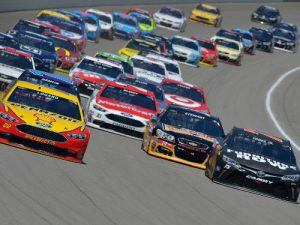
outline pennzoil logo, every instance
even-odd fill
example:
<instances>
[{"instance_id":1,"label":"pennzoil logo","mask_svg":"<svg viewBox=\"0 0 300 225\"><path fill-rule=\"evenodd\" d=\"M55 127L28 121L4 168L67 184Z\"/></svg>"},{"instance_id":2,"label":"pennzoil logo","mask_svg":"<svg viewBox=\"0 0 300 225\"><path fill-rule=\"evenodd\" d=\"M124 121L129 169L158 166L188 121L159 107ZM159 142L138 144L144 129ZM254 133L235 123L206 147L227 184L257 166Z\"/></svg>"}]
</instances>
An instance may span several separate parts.
<instances>
[{"instance_id":1,"label":"pennzoil logo","mask_svg":"<svg viewBox=\"0 0 300 225\"><path fill-rule=\"evenodd\" d=\"M56 122L55 118L48 115L39 113L36 113L32 116L36 117L36 121L38 122L40 121L50 124L48 125L52 125L55 121Z\"/></svg>"}]
</instances>

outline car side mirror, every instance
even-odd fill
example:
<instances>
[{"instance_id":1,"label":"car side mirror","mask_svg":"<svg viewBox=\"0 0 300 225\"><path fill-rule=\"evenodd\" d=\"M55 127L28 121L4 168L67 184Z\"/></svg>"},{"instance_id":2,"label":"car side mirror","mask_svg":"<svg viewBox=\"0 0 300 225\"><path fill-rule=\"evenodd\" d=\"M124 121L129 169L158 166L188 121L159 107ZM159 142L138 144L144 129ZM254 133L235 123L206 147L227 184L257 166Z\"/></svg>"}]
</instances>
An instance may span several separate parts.
<instances>
[{"instance_id":1,"label":"car side mirror","mask_svg":"<svg viewBox=\"0 0 300 225\"><path fill-rule=\"evenodd\" d=\"M152 115L150 118L150 122L152 123L156 123L158 118L156 115Z\"/></svg>"}]
</instances>

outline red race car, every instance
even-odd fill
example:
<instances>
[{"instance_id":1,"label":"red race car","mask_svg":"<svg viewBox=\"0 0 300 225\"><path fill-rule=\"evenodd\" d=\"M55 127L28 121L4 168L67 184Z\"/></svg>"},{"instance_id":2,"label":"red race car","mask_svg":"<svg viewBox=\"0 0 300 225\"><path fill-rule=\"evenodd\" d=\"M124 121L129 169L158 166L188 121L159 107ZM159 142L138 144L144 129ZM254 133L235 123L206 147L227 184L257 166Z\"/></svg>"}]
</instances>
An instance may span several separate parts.
<instances>
[{"instance_id":1,"label":"red race car","mask_svg":"<svg viewBox=\"0 0 300 225\"><path fill-rule=\"evenodd\" d=\"M55 47L55 49L59 59L57 65L56 70L63 72L68 73L70 69L74 66L75 63L80 61L81 56L80 58L81 53L80 51L74 42L70 39L60 34L51 32L47 32L43 34L49 37L53 40Z\"/></svg>"},{"instance_id":2,"label":"red race car","mask_svg":"<svg viewBox=\"0 0 300 225\"><path fill-rule=\"evenodd\" d=\"M97 94L93 94L86 109L86 114L88 119L87 125L100 129L109 131L113 133L117 133L122 135L140 139L142 138L146 127L152 115L156 116L159 110L154 93L150 91L120 82L108 81Z\"/></svg>"},{"instance_id":3,"label":"red race car","mask_svg":"<svg viewBox=\"0 0 300 225\"><path fill-rule=\"evenodd\" d=\"M213 40L209 40L201 38L197 36L194 35L190 37L193 38L191 39L197 40L201 50L202 59L200 61L201 64L204 64L212 66L217 66L218 54L218 52L216 46L216 42Z\"/></svg>"},{"instance_id":4,"label":"red race car","mask_svg":"<svg viewBox=\"0 0 300 225\"><path fill-rule=\"evenodd\" d=\"M47 30L50 32L59 33L61 32L61 28L57 26L53 25L49 23L44 22L36 20L32 20L32 22L39 24L49 29Z\"/></svg>"},{"instance_id":5,"label":"red race car","mask_svg":"<svg viewBox=\"0 0 300 225\"><path fill-rule=\"evenodd\" d=\"M153 15L150 11L138 8L130 8L127 12L127 14L129 14L133 12L134 12L148 16L152 18L153 16Z\"/></svg>"},{"instance_id":6,"label":"red race car","mask_svg":"<svg viewBox=\"0 0 300 225\"><path fill-rule=\"evenodd\" d=\"M169 79L164 79L161 84L163 88L166 100L168 105L173 104L186 107L194 110L203 112L208 114L212 113L211 112L209 108L206 104L206 97L204 92L202 88L198 87L198 86L183 82L173 80Z\"/></svg>"}]
</instances>

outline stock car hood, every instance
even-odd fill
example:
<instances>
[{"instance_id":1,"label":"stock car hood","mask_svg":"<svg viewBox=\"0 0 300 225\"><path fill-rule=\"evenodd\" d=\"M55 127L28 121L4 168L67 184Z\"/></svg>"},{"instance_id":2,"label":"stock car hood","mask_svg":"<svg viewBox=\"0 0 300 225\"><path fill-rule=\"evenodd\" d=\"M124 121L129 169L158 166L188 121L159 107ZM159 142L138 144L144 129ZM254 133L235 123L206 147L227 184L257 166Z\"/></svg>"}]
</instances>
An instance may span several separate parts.
<instances>
[{"instance_id":1,"label":"stock car hood","mask_svg":"<svg viewBox=\"0 0 300 225\"><path fill-rule=\"evenodd\" d=\"M182 22L182 19L177 18L173 16L168 15L157 12L156 14L155 12L155 16L159 17L160 21L161 19L165 19L171 21L172 23L181 22Z\"/></svg>"},{"instance_id":2,"label":"stock car hood","mask_svg":"<svg viewBox=\"0 0 300 225\"><path fill-rule=\"evenodd\" d=\"M181 52L187 54L187 55L191 55L196 52L195 50L179 45L172 45L172 46L175 52L176 51Z\"/></svg>"},{"instance_id":3,"label":"stock car hood","mask_svg":"<svg viewBox=\"0 0 300 225\"><path fill-rule=\"evenodd\" d=\"M203 18L212 19L217 19L218 15L214 14L199 10L195 9L192 10L192 14L194 14L196 16L205 17Z\"/></svg>"},{"instance_id":4,"label":"stock car hood","mask_svg":"<svg viewBox=\"0 0 300 225\"><path fill-rule=\"evenodd\" d=\"M284 175L293 174L297 173L298 169L294 165L290 165L262 156L252 154L230 149L228 148L224 148L226 149L222 149L222 153L227 156L244 166L258 170L273 174Z\"/></svg>"},{"instance_id":5,"label":"stock car hood","mask_svg":"<svg viewBox=\"0 0 300 225\"><path fill-rule=\"evenodd\" d=\"M108 80L112 80L111 77L108 77L104 75L100 74L85 70L76 70L76 68L73 72L73 74L78 76L82 79L91 83L102 84Z\"/></svg>"},{"instance_id":6,"label":"stock car hood","mask_svg":"<svg viewBox=\"0 0 300 225\"><path fill-rule=\"evenodd\" d=\"M4 75L6 75L10 77L16 78L17 80L24 70L19 68L15 67L0 63L0 73Z\"/></svg>"},{"instance_id":7,"label":"stock car hood","mask_svg":"<svg viewBox=\"0 0 300 225\"><path fill-rule=\"evenodd\" d=\"M206 54L216 55L216 51L201 47L200 46L200 50L203 56L204 55L208 55Z\"/></svg>"},{"instance_id":8,"label":"stock car hood","mask_svg":"<svg viewBox=\"0 0 300 225\"><path fill-rule=\"evenodd\" d=\"M119 55L123 55L127 57L130 57L134 55L137 55L140 51L135 49L129 48L124 48L120 49L118 53Z\"/></svg>"},{"instance_id":9,"label":"stock car hood","mask_svg":"<svg viewBox=\"0 0 300 225\"><path fill-rule=\"evenodd\" d=\"M68 38L75 39L81 39L82 37L82 35L73 33L71 32L69 32L65 30L61 30L60 34Z\"/></svg>"},{"instance_id":10,"label":"stock car hood","mask_svg":"<svg viewBox=\"0 0 300 225\"><path fill-rule=\"evenodd\" d=\"M154 28L154 26L141 23L139 23L139 28L143 31L152 31Z\"/></svg>"},{"instance_id":11,"label":"stock car hood","mask_svg":"<svg viewBox=\"0 0 300 225\"><path fill-rule=\"evenodd\" d=\"M262 42L272 42L272 39L269 38L261 35L257 36L255 36L255 39Z\"/></svg>"},{"instance_id":12,"label":"stock car hood","mask_svg":"<svg viewBox=\"0 0 300 225\"><path fill-rule=\"evenodd\" d=\"M143 77L156 82L161 82L164 77L160 74L146 70L143 69L133 68L134 74L135 75L139 77Z\"/></svg>"},{"instance_id":13,"label":"stock car hood","mask_svg":"<svg viewBox=\"0 0 300 225\"><path fill-rule=\"evenodd\" d=\"M124 24L123 23L115 22L114 27L114 29L121 30L128 33L130 32L131 33L135 33L137 32L137 28L135 27Z\"/></svg>"},{"instance_id":14,"label":"stock car hood","mask_svg":"<svg viewBox=\"0 0 300 225\"><path fill-rule=\"evenodd\" d=\"M7 108L9 113L10 112L12 111L17 117L16 118L19 122L24 121L24 123L33 126L60 133L61 132L65 132L72 131L80 127L83 129L85 125L84 126L84 121L79 121L75 119L74 119L54 113L51 112L45 113L44 109L43 112L39 112L39 109L23 105L16 103L9 102L5 102L5 108Z\"/></svg>"},{"instance_id":15,"label":"stock car hood","mask_svg":"<svg viewBox=\"0 0 300 225\"><path fill-rule=\"evenodd\" d=\"M197 102L191 99L176 95L170 94L166 94L165 92L165 98L167 102L168 106L169 104L173 104L189 108L194 109L192 110L202 111L206 113L209 113L208 107L206 105L199 102Z\"/></svg>"},{"instance_id":16,"label":"stock car hood","mask_svg":"<svg viewBox=\"0 0 300 225\"><path fill-rule=\"evenodd\" d=\"M177 137L184 138L195 141L197 141L201 140L201 144L202 143L208 144L210 148L215 142L218 142L218 140L203 133L191 130L188 129L175 127L170 125L162 124L161 123L161 128L165 131Z\"/></svg>"},{"instance_id":17,"label":"stock car hood","mask_svg":"<svg viewBox=\"0 0 300 225\"><path fill-rule=\"evenodd\" d=\"M107 98L101 98L101 97L96 99L97 103L103 107L108 109L113 110L119 111L124 113L124 116L128 117L137 116L145 119L148 120L150 119L151 115L156 115L156 112L151 110L147 110L147 109L130 104L119 101L113 100L112 99L108 100Z\"/></svg>"},{"instance_id":18,"label":"stock car hood","mask_svg":"<svg viewBox=\"0 0 300 225\"><path fill-rule=\"evenodd\" d=\"M219 45L217 45L217 49L220 53L220 51L229 53L230 54L240 54L241 52L235 49L230 48Z\"/></svg>"}]
</instances>

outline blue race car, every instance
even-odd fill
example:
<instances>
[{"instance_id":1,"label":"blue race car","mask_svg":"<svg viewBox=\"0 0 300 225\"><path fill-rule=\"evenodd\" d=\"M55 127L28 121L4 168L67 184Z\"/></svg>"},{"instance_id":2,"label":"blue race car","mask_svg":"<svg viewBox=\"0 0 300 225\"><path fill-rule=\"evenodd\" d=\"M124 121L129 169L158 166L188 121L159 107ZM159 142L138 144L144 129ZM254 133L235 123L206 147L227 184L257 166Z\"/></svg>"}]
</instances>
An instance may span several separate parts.
<instances>
[{"instance_id":1,"label":"blue race car","mask_svg":"<svg viewBox=\"0 0 300 225\"><path fill-rule=\"evenodd\" d=\"M85 24L85 27L87 31L87 35L88 39L93 41L96 43L98 43L101 35L101 26L98 18L94 15L92 15L84 11L75 10L71 10L71 14L72 13L79 15L83 20Z\"/></svg>"},{"instance_id":2,"label":"blue race car","mask_svg":"<svg viewBox=\"0 0 300 225\"><path fill-rule=\"evenodd\" d=\"M114 12L113 14L114 22L114 28L115 36L125 39L129 39L138 38L140 35L140 30L137 19L134 17L127 14L118 12Z\"/></svg>"},{"instance_id":3,"label":"blue race car","mask_svg":"<svg viewBox=\"0 0 300 225\"><path fill-rule=\"evenodd\" d=\"M53 73L56 67L57 63L58 62L54 44L51 38L49 38L43 35L38 34L28 31L19 31L21 32L17 32L14 36L18 41L20 46L19 49L25 52L32 54L34 58L38 59L41 62L35 67L39 70L44 70L42 71Z\"/></svg>"},{"instance_id":4,"label":"blue race car","mask_svg":"<svg viewBox=\"0 0 300 225\"><path fill-rule=\"evenodd\" d=\"M243 44L244 50L244 52L249 54L254 55L255 49L255 39L253 33L247 30L242 29L238 28L233 28L232 31L238 33L242 35Z\"/></svg>"},{"instance_id":5,"label":"blue race car","mask_svg":"<svg viewBox=\"0 0 300 225\"><path fill-rule=\"evenodd\" d=\"M82 18L78 15L68 11L62 10L57 10L55 11L61 14L65 15L69 17L71 21L81 24L84 26L84 22Z\"/></svg>"},{"instance_id":6,"label":"blue race car","mask_svg":"<svg viewBox=\"0 0 300 225\"><path fill-rule=\"evenodd\" d=\"M150 34L154 34L155 28L156 27L154 19L146 15L136 12L132 12L128 15L133 16L137 19L140 30L140 35L143 36L150 33Z\"/></svg>"},{"instance_id":7,"label":"blue race car","mask_svg":"<svg viewBox=\"0 0 300 225\"><path fill-rule=\"evenodd\" d=\"M19 44L18 40L11 35L3 33L0 32L0 45L3 46L12 48L19 49Z\"/></svg>"}]
</instances>

